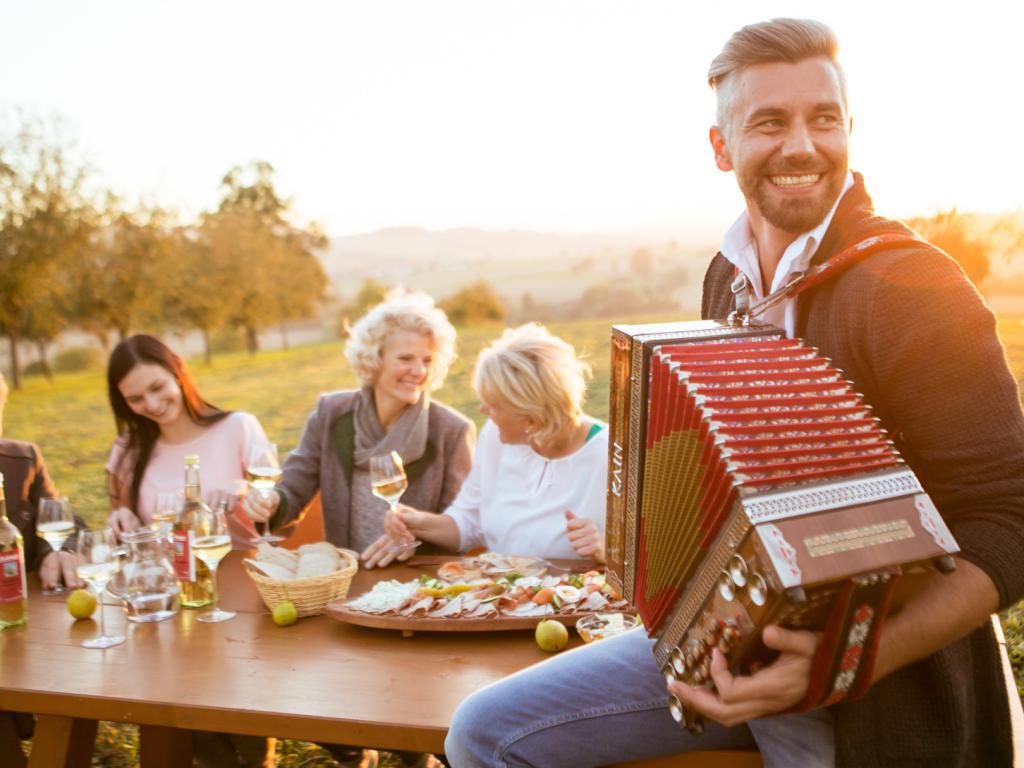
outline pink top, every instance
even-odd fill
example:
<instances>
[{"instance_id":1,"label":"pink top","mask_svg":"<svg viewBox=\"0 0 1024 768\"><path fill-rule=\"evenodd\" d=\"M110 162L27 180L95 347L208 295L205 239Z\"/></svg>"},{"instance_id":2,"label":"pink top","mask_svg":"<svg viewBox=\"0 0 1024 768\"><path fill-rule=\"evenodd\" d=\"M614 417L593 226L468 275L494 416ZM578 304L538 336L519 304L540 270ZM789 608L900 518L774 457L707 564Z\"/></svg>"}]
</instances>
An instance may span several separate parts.
<instances>
[{"instance_id":1,"label":"pink top","mask_svg":"<svg viewBox=\"0 0 1024 768\"><path fill-rule=\"evenodd\" d=\"M205 430L195 439L184 443L170 444L158 439L155 445L140 486L138 509L133 510L145 525L151 522L157 493L182 491L184 479L184 456L196 453L200 459L200 481L204 497L217 490L230 490L237 481L245 479L245 470L251 445L269 441L258 420L247 412L235 411ZM122 435L113 445L106 469L117 477L118 484L125 488L130 487L132 466L129 462L118 468L128 439Z\"/></svg>"}]
</instances>

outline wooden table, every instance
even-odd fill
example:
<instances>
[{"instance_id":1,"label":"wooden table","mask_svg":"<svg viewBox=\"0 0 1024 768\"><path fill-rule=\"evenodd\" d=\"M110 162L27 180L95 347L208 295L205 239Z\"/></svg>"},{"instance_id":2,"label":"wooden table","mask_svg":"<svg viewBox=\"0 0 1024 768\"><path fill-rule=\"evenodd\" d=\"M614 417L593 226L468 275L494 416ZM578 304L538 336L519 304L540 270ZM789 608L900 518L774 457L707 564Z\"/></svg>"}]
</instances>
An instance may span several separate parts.
<instances>
[{"instance_id":1,"label":"wooden table","mask_svg":"<svg viewBox=\"0 0 1024 768\"><path fill-rule=\"evenodd\" d=\"M207 730L440 753L453 710L464 697L481 687L546 658L528 631L484 633L420 633L405 639L397 632L348 626L322 616L303 619L289 628L276 627L241 565L239 553L233 553L221 564L222 606L239 612L234 619L214 625L195 622L195 611L182 610L178 617L153 624L127 623L120 606L105 605L107 630L127 635L124 645L105 650L82 649L80 642L98 631L97 621L72 621L61 598L46 598L31 588L28 626L0 633L0 708L38 714L31 765L88 765L97 719L141 724L143 765L191 765L189 729ZM351 591L357 595L380 578L410 579L422 571L406 566L357 573Z\"/></svg>"}]
</instances>

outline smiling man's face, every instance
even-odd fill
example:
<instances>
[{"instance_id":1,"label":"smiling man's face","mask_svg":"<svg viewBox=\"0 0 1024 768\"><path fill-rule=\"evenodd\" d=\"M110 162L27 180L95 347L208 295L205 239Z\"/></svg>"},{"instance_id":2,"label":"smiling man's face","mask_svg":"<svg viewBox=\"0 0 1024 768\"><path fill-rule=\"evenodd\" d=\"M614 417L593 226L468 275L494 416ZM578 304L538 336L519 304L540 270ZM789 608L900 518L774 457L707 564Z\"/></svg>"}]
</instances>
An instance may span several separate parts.
<instances>
[{"instance_id":1,"label":"smiling man's face","mask_svg":"<svg viewBox=\"0 0 1024 768\"><path fill-rule=\"evenodd\" d=\"M839 74L826 58L812 58L796 63L772 63L750 66L732 75L728 126L711 128L711 140L718 168L735 171L738 184L746 199L748 211L755 223L761 220L784 232L798 234L813 228L822 221L840 194L847 174L850 123L843 98Z\"/></svg>"}]
</instances>

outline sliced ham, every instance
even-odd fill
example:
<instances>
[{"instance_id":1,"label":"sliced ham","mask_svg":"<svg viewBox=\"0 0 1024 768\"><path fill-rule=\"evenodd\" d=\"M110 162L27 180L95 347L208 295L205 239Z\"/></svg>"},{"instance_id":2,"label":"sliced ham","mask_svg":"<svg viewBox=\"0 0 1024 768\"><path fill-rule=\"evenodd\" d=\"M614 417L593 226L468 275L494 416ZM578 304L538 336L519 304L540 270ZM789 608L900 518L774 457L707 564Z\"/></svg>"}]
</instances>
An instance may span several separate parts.
<instances>
[{"instance_id":1,"label":"sliced ham","mask_svg":"<svg viewBox=\"0 0 1024 768\"><path fill-rule=\"evenodd\" d=\"M428 612L428 616L434 618L453 618L457 617L461 614L463 607L463 596L459 595L448 601L443 601L441 605Z\"/></svg>"},{"instance_id":2,"label":"sliced ham","mask_svg":"<svg viewBox=\"0 0 1024 768\"><path fill-rule=\"evenodd\" d=\"M407 617L418 618L426 616L430 610L434 602L434 597L426 596L400 610L399 614Z\"/></svg>"}]
</instances>

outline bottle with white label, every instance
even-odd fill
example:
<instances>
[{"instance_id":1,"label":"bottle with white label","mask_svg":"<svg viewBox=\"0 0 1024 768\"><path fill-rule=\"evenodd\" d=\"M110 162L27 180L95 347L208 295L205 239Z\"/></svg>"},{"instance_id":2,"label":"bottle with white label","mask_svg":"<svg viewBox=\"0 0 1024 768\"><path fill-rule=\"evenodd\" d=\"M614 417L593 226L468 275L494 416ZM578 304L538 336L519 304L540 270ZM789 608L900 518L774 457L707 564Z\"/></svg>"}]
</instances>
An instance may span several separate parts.
<instances>
[{"instance_id":1,"label":"bottle with white label","mask_svg":"<svg viewBox=\"0 0 1024 768\"><path fill-rule=\"evenodd\" d=\"M27 587L23 549L23 540L19 530L8 520L3 485L3 475L0 473L0 630L24 625L27 620Z\"/></svg>"},{"instance_id":2,"label":"bottle with white label","mask_svg":"<svg viewBox=\"0 0 1024 768\"><path fill-rule=\"evenodd\" d=\"M185 457L184 505L172 529L172 537L174 552L173 560L174 568L180 584L180 605L189 608L201 608L212 604L214 592L210 571L206 563L195 556L196 516L210 516L211 512L202 499L199 473L200 469L199 456L192 454Z\"/></svg>"}]
</instances>

